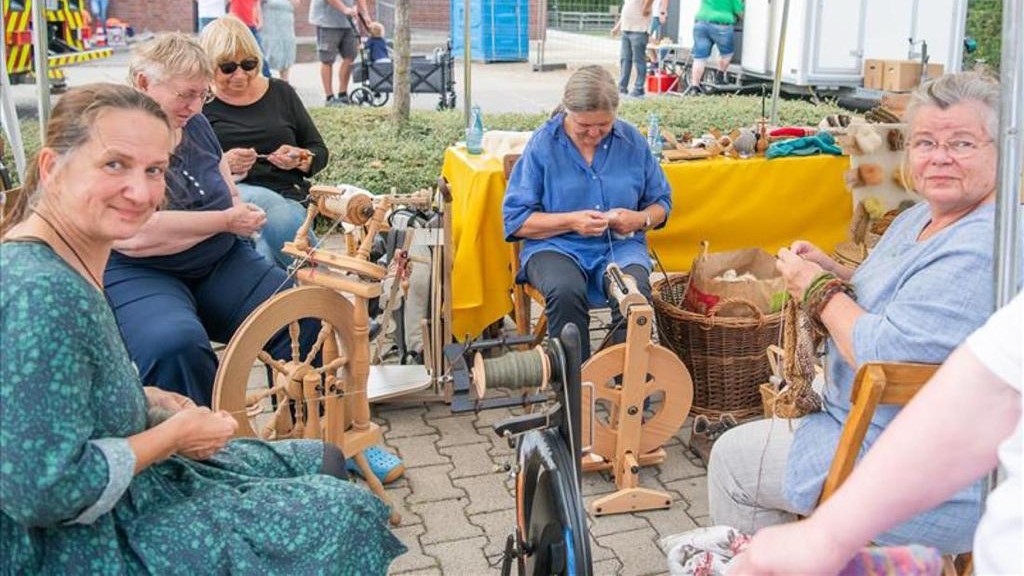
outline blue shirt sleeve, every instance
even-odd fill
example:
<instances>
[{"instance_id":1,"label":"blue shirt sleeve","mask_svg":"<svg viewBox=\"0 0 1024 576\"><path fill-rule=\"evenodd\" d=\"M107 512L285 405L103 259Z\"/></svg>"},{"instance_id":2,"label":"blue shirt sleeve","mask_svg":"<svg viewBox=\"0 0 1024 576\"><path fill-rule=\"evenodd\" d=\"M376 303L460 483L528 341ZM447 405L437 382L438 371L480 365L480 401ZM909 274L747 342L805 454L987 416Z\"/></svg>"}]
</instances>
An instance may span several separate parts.
<instances>
[{"instance_id":1,"label":"blue shirt sleeve","mask_svg":"<svg viewBox=\"0 0 1024 576\"><path fill-rule=\"evenodd\" d=\"M936 363L944 361L949 352L967 337L983 320L992 302L990 277L979 271L990 271L992 267L991 239L973 239L962 237L947 244L946 248L918 265L917 270L907 276L881 310L864 314L855 323L853 333L854 355L858 365L868 362L882 360L927 362Z\"/></svg>"},{"instance_id":2,"label":"blue shirt sleeve","mask_svg":"<svg viewBox=\"0 0 1024 576\"><path fill-rule=\"evenodd\" d=\"M654 228L661 228L667 223L672 207L672 190L658 160L651 154L647 154L644 167L645 177L645 183L637 210L642 210L652 205L657 204L661 205L665 211L666 219Z\"/></svg>"},{"instance_id":3,"label":"blue shirt sleeve","mask_svg":"<svg viewBox=\"0 0 1024 576\"><path fill-rule=\"evenodd\" d=\"M519 239L515 235L532 213L543 210L542 201L544 181L544 169L543 154L538 151L545 147L540 141L547 136L540 130L529 141L521 157L516 163L507 184L503 204L503 215L505 239L510 243Z\"/></svg>"}]
</instances>

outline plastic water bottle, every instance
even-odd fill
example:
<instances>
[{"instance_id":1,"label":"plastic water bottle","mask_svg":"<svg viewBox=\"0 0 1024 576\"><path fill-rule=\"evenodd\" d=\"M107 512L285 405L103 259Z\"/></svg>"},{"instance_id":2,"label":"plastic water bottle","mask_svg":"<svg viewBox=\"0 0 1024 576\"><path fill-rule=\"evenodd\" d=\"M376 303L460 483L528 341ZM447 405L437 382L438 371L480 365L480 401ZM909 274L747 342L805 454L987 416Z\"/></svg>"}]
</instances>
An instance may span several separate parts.
<instances>
[{"instance_id":1,"label":"plastic water bottle","mask_svg":"<svg viewBox=\"0 0 1024 576\"><path fill-rule=\"evenodd\" d=\"M648 140L648 144L652 154L655 158L660 160L663 149L662 138L660 132L660 122L657 114L652 113L649 115Z\"/></svg>"},{"instance_id":2,"label":"plastic water bottle","mask_svg":"<svg viewBox=\"0 0 1024 576\"><path fill-rule=\"evenodd\" d=\"M483 128L481 111L479 105L474 105L471 110L469 126L466 130L466 143L467 151L471 154L481 154L483 150L482 147Z\"/></svg>"}]
</instances>

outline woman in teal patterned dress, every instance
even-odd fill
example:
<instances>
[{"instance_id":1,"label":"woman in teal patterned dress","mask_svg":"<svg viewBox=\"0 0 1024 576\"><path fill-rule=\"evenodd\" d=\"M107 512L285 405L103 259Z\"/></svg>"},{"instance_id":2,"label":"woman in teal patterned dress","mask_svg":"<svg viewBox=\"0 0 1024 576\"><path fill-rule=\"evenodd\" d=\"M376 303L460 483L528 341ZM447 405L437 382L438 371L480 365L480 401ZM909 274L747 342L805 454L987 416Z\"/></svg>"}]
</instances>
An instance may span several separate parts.
<instances>
[{"instance_id":1,"label":"woman in teal patterned dress","mask_svg":"<svg viewBox=\"0 0 1024 576\"><path fill-rule=\"evenodd\" d=\"M141 385L101 289L100 279L113 241L132 236L162 202L172 137L168 119L154 101L128 87L97 84L71 90L55 107L47 129L47 143L33 163L25 186L37 196L32 213L9 232L0 248L0 347L0 553L4 573L175 574L383 574L404 548L385 526L389 511L373 495L344 480L344 457L334 446L317 441L265 442L230 439L236 425L230 414L197 407L184 396Z\"/></svg>"}]
</instances>

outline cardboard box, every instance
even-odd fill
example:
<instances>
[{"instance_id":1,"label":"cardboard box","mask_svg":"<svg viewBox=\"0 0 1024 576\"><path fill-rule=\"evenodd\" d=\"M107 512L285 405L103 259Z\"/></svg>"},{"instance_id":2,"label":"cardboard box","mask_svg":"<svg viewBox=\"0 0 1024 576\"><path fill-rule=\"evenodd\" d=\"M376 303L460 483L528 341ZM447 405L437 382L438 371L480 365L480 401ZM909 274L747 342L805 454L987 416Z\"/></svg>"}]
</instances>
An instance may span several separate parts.
<instances>
[{"instance_id":1,"label":"cardboard box","mask_svg":"<svg viewBox=\"0 0 1024 576\"><path fill-rule=\"evenodd\" d=\"M905 60L887 60L884 67L882 88L887 91L898 92L910 91L920 83L921 77L921 65L919 61ZM942 64L928 64L928 78L934 78L942 75L944 68Z\"/></svg>"},{"instance_id":2,"label":"cardboard box","mask_svg":"<svg viewBox=\"0 0 1024 576\"><path fill-rule=\"evenodd\" d=\"M884 93L881 98L880 105L898 116L902 117L903 114L909 102L911 95L910 93Z\"/></svg>"},{"instance_id":3,"label":"cardboard box","mask_svg":"<svg viewBox=\"0 0 1024 576\"><path fill-rule=\"evenodd\" d=\"M864 61L863 84L864 89L872 89L881 90L883 86L883 74L885 67L885 61L877 59L867 59Z\"/></svg>"}]
</instances>

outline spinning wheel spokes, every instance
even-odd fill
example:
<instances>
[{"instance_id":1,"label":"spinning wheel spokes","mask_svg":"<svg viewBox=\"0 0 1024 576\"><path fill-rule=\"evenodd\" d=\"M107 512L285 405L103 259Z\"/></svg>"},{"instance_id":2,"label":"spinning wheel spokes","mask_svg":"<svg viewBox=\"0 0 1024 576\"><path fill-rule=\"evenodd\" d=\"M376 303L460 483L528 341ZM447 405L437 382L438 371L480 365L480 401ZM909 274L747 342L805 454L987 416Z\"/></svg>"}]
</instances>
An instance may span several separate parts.
<instances>
[{"instance_id":1,"label":"spinning wheel spokes","mask_svg":"<svg viewBox=\"0 0 1024 576\"><path fill-rule=\"evenodd\" d=\"M350 389L350 354L355 345L351 332L333 328L352 324L353 312L352 303L334 291L319 287L302 287L285 292L270 299L254 312L239 329L227 347L214 387L214 409L229 411L240 424L235 436L257 436L267 439L302 438L321 438L324 419L321 414L325 397L366 393ZM285 353L289 360L278 358L262 349L284 329L289 338ZM259 367L255 372L263 372L263 366L267 367L272 379L267 388L251 391L248 384L254 365ZM309 327L299 327L304 320L319 321L320 329L307 351L303 351L303 335L312 335Z\"/></svg>"},{"instance_id":2,"label":"spinning wheel spokes","mask_svg":"<svg viewBox=\"0 0 1024 576\"><path fill-rule=\"evenodd\" d=\"M651 399L654 411L646 416L641 426L640 451L644 453L657 449L670 439L683 423L692 402L692 386L689 381L689 375L676 356L664 348L655 346L650 349L650 361L644 384L643 397ZM584 367L582 379L594 383L595 404L607 408L600 413L590 414L590 391L585 388L582 419L584 440L589 438L592 426L594 442L590 452L609 459L614 457L619 423L621 388L608 385L624 373L626 346L622 343L606 349L595 355Z\"/></svg>"}]
</instances>

